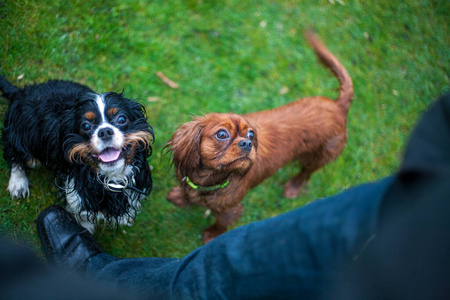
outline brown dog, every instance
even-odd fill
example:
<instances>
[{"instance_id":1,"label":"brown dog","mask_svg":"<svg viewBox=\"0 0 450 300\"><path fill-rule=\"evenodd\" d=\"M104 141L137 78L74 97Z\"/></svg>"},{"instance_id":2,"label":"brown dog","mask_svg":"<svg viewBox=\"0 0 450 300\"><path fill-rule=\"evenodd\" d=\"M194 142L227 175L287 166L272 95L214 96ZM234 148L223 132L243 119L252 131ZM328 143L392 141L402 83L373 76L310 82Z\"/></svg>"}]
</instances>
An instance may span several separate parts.
<instances>
[{"instance_id":1,"label":"brown dog","mask_svg":"<svg viewBox=\"0 0 450 300\"><path fill-rule=\"evenodd\" d=\"M216 217L216 223L204 230L202 239L205 243L225 232L227 227L239 217L243 210L241 202L247 191L275 173L281 167L292 161L299 161L302 167L300 172L286 183L283 196L290 198L297 197L304 182L317 170L338 157L344 148L347 139L346 126L347 113L353 94L353 84L346 70L336 58L314 34L307 32L307 39L320 59L337 77L340 83L339 96L335 101L321 96L302 98L296 101L274 109L242 115L219 113L208 114L194 119L178 128L166 147L173 155L173 161L180 186L172 188L167 196L168 200L180 206L186 206L191 203L208 207Z\"/></svg>"}]
</instances>

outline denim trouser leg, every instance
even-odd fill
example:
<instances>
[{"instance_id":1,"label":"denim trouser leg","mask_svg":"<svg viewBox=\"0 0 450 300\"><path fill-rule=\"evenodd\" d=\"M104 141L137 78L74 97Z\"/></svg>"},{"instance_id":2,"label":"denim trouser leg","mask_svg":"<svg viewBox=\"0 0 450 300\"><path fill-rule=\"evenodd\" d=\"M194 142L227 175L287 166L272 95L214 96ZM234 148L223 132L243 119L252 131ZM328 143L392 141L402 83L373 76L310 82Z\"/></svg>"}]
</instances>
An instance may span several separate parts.
<instances>
[{"instance_id":1,"label":"denim trouser leg","mask_svg":"<svg viewBox=\"0 0 450 300\"><path fill-rule=\"evenodd\" d=\"M333 196L318 200L293 211L271 218L239 227L220 236L181 259L153 258L141 258L119 259L103 253L93 257L88 267L87 274L90 278L112 281L124 286L143 291L147 297L158 299L284 299L314 299L327 287L335 267L345 261L357 256L376 231L379 208L383 195L394 179L390 177L380 181L355 187Z\"/></svg>"}]
</instances>

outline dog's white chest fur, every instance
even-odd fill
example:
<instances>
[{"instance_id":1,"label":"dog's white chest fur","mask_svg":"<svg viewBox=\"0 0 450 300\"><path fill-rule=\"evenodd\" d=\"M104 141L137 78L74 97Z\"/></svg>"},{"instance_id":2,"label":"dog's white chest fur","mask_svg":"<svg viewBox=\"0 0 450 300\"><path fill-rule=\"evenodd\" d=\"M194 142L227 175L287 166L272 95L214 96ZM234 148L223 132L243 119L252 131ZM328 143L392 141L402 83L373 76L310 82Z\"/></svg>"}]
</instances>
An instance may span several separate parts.
<instances>
[{"instance_id":1,"label":"dog's white chest fur","mask_svg":"<svg viewBox=\"0 0 450 300\"><path fill-rule=\"evenodd\" d=\"M111 191L122 192L126 194L129 205L129 208L127 212L117 218L116 223L119 225L123 225L132 226L134 223L134 219L141 205L140 202L146 195L138 195L138 193L134 191L124 189L129 185L134 185L134 179L133 168L130 166L126 166L123 172L106 174L106 178L102 183L107 190ZM67 180L64 189L67 203L66 208L76 219L79 224L85 228L92 234L95 230L96 224L107 219L103 212L100 211L95 215L85 210L81 210L83 198L82 198L75 189L75 184L74 179ZM114 184L114 182L119 182L118 184Z\"/></svg>"}]
</instances>

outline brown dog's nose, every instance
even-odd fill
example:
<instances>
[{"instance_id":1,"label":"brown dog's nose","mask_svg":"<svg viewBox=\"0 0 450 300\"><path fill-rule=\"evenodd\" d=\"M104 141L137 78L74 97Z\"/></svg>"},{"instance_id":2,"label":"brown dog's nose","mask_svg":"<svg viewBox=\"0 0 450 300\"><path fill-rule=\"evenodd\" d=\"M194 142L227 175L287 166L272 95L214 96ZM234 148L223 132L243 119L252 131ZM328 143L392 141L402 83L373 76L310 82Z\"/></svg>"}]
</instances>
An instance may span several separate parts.
<instances>
[{"instance_id":1,"label":"brown dog's nose","mask_svg":"<svg viewBox=\"0 0 450 300\"><path fill-rule=\"evenodd\" d=\"M241 140L238 144L239 147L243 150L247 152L250 152L252 148L252 146L253 146L251 141L247 139L243 140Z\"/></svg>"}]
</instances>

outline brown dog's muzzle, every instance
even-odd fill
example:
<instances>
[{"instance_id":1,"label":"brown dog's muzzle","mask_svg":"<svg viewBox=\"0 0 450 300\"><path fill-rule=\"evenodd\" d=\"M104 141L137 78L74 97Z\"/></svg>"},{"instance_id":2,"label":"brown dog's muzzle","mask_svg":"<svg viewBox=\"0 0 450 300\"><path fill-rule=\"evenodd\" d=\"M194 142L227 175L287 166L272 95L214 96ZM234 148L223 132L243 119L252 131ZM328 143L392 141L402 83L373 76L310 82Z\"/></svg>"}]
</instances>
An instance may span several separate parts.
<instances>
[{"instance_id":1,"label":"brown dog's muzzle","mask_svg":"<svg viewBox=\"0 0 450 300\"><path fill-rule=\"evenodd\" d=\"M238 145L242 150L246 152L250 152L253 146L253 144L250 140L246 139L242 140L238 143Z\"/></svg>"}]
</instances>

